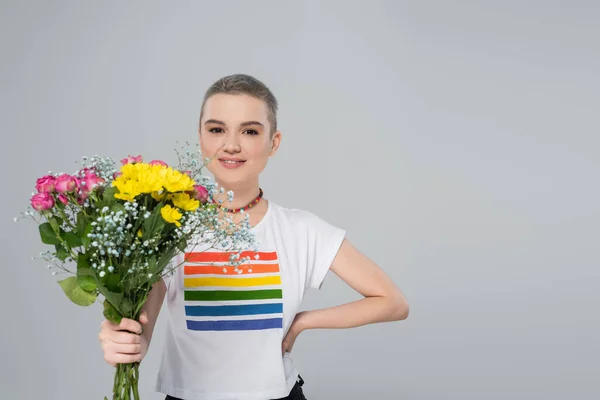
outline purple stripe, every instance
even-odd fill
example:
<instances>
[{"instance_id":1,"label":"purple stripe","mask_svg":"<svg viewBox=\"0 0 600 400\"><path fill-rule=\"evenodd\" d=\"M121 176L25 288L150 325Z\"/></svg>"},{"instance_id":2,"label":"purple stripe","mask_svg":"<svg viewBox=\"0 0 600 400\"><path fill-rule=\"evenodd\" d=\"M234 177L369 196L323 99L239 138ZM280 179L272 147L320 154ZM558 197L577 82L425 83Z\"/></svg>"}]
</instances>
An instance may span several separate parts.
<instances>
[{"instance_id":1,"label":"purple stripe","mask_svg":"<svg viewBox=\"0 0 600 400\"><path fill-rule=\"evenodd\" d=\"M192 320L186 320L188 330L203 331L233 331L256 330L261 330L278 328L282 328L282 318L271 318L269 319L239 320L196 321Z\"/></svg>"}]
</instances>

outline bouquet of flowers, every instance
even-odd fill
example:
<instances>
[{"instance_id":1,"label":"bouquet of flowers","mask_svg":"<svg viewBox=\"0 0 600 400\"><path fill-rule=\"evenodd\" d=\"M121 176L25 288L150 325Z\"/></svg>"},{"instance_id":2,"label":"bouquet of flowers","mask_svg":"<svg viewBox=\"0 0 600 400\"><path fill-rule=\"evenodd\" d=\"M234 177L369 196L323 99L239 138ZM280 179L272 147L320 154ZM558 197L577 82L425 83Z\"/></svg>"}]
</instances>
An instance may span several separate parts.
<instances>
[{"instance_id":1,"label":"bouquet of flowers","mask_svg":"<svg viewBox=\"0 0 600 400\"><path fill-rule=\"evenodd\" d=\"M178 251L184 252L190 245L216 245L234 253L228 265L235 267L248 260L241 258L241 250L256 248L255 238L252 233L247 218L236 223L221 212L216 197L225 195L224 190L202 172L204 165L187 148L184 154L178 153L179 166L171 167L161 160L144 163L141 156L124 158L118 171L112 159L95 156L91 158L83 157L82 168L74 174L49 174L38 179L36 185L37 193L32 194L30 207L17 218L30 217L39 224L39 234L43 243L52 246L51 250L40 253L40 257L49 263L48 268L57 268L70 275L58 282L69 299L79 306L90 306L102 295L104 317L118 325L123 317L138 320L152 285L179 266L171 262ZM139 363L118 364L114 377L113 400L138 400ZM77 268L73 272L67 268L70 262ZM230 191L226 194L231 201L234 194Z\"/></svg>"}]
</instances>

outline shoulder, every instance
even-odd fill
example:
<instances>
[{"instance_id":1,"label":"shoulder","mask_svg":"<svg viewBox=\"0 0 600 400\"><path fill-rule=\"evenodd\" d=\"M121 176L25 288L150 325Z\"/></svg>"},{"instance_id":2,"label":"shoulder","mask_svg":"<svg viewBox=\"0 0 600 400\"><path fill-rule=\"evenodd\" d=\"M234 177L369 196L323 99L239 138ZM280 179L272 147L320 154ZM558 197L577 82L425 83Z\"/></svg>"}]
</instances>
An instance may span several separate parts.
<instances>
[{"instance_id":1,"label":"shoulder","mask_svg":"<svg viewBox=\"0 0 600 400\"><path fill-rule=\"evenodd\" d=\"M337 229L337 228L315 213L305 209L293 208L285 207L271 202L273 217L281 224L285 224L294 229L306 232L307 231L319 231Z\"/></svg>"},{"instance_id":2,"label":"shoulder","mask_svg":"<svg viewBox=\"0 0 600 400\"><path fill-rule=\"evenodd\" d=\"M274 218L280 221L284 221L298 227L309 227L313 225L322 223L325 221L314 213L304 209L285 207L275 203L271 202L272 211Z\"/></svg>"}]
</instances>

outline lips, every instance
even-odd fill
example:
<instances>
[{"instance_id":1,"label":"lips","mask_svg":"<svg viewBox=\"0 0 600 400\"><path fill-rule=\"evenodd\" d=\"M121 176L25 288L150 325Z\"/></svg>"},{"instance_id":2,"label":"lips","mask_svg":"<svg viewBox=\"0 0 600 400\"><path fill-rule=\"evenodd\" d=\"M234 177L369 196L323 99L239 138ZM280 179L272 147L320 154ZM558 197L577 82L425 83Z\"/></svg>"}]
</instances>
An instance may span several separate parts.
<instances>
[{"instance_id":1,"label":"lips","mask_svg":"<svg viewBox=\"0 0 600 400\"><path fill-rule=\"evenodd\" d=\"M241 166L245 163L245 160L234 158L219 158L219 163L226 168L237 168Z\"/></svg>"},{"instance_id":2,"label":"lips","mask_svg":"<svg viewBox=\"0 0 600 400\"><path fill-rule=\"evenodd\" d=\"M219 161L230 162L244 162L245 160L237 158L219 158Z\"/></svg>"}]
</instances>

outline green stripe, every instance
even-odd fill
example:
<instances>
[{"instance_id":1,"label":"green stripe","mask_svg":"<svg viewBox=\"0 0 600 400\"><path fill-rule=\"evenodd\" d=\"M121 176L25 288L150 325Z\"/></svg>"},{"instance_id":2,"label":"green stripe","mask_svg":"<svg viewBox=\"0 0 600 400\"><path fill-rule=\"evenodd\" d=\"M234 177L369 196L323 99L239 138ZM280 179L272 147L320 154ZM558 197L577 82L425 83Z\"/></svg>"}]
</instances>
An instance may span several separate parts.
<instances>
[{"instance_id":1,"label":"green stripe","mask_svg":"<svg viewBox=\"0 0 600 400\"><path fill-rule=\"evenodd\" d=\"M186 290L183 298L187 301L210 301L233 300L247 300L270 299L282 299L282 289L273 289L271 290L232 291L223 290L217 291Z\"/></svg>"}]
</instances>

